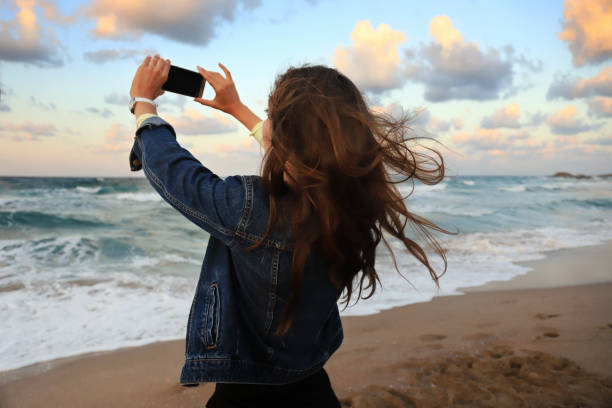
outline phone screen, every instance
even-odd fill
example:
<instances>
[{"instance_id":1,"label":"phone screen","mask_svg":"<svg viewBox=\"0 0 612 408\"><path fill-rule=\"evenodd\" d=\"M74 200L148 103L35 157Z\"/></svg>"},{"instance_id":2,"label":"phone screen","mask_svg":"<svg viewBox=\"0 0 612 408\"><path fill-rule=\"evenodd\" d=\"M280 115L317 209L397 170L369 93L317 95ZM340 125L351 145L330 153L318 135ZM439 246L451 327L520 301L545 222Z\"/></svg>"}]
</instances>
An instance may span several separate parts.
<instances>
[{"instance_id":1,"label":"phone screen","mask_svg":"<svg viewBox=\"0 0 612 408\"><path fill-rule=\"evenodd\" d=\"M195 97L201 97L203 92L205 81L203 77L198 72L192 71L179 67L171 65L170 68L167 80L162 86L163 90L188 96Z\"/></svg>"}]
</instances>

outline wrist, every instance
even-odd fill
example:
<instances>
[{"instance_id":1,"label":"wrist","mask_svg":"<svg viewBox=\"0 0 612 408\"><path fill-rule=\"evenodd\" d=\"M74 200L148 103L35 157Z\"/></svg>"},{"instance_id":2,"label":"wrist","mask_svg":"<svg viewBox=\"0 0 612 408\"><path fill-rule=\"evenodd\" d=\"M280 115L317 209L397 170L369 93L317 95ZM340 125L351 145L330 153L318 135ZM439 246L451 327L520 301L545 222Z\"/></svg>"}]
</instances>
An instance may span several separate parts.
<instances>
[{"instance_id":1,"label":"wrist","mask_svg":"<svg viewBox=\"0 0 612 408\"><path fill-rule=\"evenodd\" d=\"M246 107L243 103L239 101L226 111L230 115L235 117L240 116Z\"/></svg>"},{"instance_id":2,"label":"wrist","mask_svg":"<svg viewBox=\"0 0 612 408\"><path fill-rule=\"evenodd\" d=\"M250 130L259 122L262 120L256 115L244 104L240 103L230 114L234 117Z\"/></svg>"},{"instance_id":3,"label":"wrist","mask_svg":"<svg viewBox=\"0 0 612 408\"><path fill-rule=\"evenodd\" d=\"M136 101L134 105L134 113L135 117L137 117L143 114L148 113L152 114L157 115L157 111L156 107L148 103L144 102L140 102Z\"/></svg>"}]
</instances>

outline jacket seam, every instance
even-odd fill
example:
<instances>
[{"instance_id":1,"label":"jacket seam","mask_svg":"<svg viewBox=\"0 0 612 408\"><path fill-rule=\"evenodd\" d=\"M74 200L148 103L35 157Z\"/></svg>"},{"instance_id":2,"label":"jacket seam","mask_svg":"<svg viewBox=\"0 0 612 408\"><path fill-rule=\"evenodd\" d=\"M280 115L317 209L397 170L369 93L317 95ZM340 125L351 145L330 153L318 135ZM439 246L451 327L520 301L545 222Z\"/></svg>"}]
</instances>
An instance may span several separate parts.
<instances>
[{"instance_id":1,"label":"jacket seam","mask_svg":"<svg viewBox=\"0 0 612 408\"><path fill-rule=\"evenodd\" d=\"M148 167L144 154L141 154L142 158L142 168L151 178L155 183L163 192L166 197L175 205L186 213L216 229L220 232L227 236L233 236L234 232L211 221L208 217L189 207L169 193L161 181L157 177ZM141 152L145 151L144 150L141 139L137 142L141 145Z\"/></svg>"},{"instance_id":2,"label":"jacket seam","mask_svg":"<svg viewBox=\"0 0 612 408\"><path fill-rule=\"evenodd\" d=\"M238 236L254 243L259 241L262 238L257 235L243 231L237 230L234 234ZM264 242L264 246L269 247L274 247L278 248L282 250L290 250L290 246L284 245L279 241L267 238Z\"/></svg>"},{"instance_id":3,"label":"jacket seam","mask_svg":"<svg viewBox=\"0 0 612 408\"><path fill-rule=\"evenodd\" d=\"M243 180L245 191L245 202L241 218L235 231L244 231L246 234L246 226L247 222L250 218L251 210L252 209L253 191L252 181L250 177L240 176Z\"/></svg>"},{"instance_id":4,"label":"jacket seam","mask_svg":"<svg viewBox=\"0 0 612 408\"><path fill-rule=\"evenodd\" d=\"M265 329L265 333L268 334L274 317L274 311L276 303L276 294L278 279L278 271L280 254L280 250L278 246L274 252L274 256L272 260L272 266L271 271L269 288L268 295L268 303L266 315Z\"/></svg>"}]
</instances>

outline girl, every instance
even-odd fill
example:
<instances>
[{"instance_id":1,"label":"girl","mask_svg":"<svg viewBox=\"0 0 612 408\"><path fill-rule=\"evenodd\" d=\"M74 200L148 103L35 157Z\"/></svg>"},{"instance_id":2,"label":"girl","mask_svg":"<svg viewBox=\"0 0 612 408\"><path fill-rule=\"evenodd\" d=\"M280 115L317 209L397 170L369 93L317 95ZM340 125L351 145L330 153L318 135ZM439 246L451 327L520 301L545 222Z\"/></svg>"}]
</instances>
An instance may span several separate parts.
<instances>
[{"instance_id":1,"label":"girl","mask_svg":"<svg viewBox=\"0 0 612 408\"><path fill-rule=\"evenodd\" d=\"M375 250L381 240L390 248L382 232L399 240L426 268L437 285L439 275L432 268L423 249L405 234L407 226L427 240L446 263L445 253L427 229L449 232L410 212L394 184L415 178L432 185L444 179L443 157L433 149L435 157L408 149L408 117L397 120L370 111L356 85L336 70L321 66L291 68L277 78L268 100L267 118L263 121L241 102L229 71L219 63L225 75L197 67L216 92L214 100L194 99L199 103L226 112L244 124L265 148L261 176L234 176L220 179L177 143L173 127L158 116L153 100L160 95L171 63L157 56L146 58L135 74L129 95L145 99L133 105L138 127L130 158L131 170L143 169L148 180L167 202L210 234L208 244L189 317L186 340L186 357L180 381L183 386L215 381L216 388L206 407L340 407L323 365L342 343L343 333L337 303L342 293L348 306L357 277L358 300L363 289L370 288L369 299L380 282L375 267Z\"/></svg>"}]
</instances>

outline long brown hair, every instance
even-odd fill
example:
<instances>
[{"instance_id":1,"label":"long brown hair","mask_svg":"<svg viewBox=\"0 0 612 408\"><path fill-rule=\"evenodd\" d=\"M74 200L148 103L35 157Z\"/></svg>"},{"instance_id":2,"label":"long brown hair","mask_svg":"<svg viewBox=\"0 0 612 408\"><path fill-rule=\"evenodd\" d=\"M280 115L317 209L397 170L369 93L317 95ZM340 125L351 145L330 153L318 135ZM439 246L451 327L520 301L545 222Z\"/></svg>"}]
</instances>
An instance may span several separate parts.
<instances>
[{"instance_id":1,"label":"long brown hair","mask_svg":"<svg viewBox=\"0 0 612 408\"><path fill-rule=\"evenodd\" d=\"M333 68L306 65L288 70L277 78L268 100L268 115L272 125L271 144L262 161L262 178L270 198L270 213L265 236L250 248L261 245L275 224L291 227L294 242L291 269L291 295L281 315L274 335L284 335L290 328L300 295L305 262L311 250L321 251L327 261L330 279L338 289L338 299L345 288L344 302L348 305L353 292L353 279L360 272L358 300L363 289L372 288L365 300L373 295L380 280L375 268L375 250L381 239L392 255L394 264L399 273L393 252L384 236L383 231L402 241L408 251L426 267L435 283L446 270L447 263L444 251L428 229L451 233L408 210L395 184L416 178L429 186L438 183L444 178L444 163L441 154L430 147L423 152L409 147L418 137L409 137L411 116L406 114L398 118L369 109L360 91L347 77ZM439 275L433 269L424 250L405 234L407 224L418 235L428 241L444 262L444 271Z\"/></svg>"}]
</instances>

